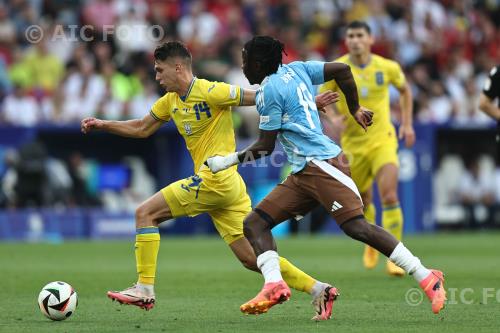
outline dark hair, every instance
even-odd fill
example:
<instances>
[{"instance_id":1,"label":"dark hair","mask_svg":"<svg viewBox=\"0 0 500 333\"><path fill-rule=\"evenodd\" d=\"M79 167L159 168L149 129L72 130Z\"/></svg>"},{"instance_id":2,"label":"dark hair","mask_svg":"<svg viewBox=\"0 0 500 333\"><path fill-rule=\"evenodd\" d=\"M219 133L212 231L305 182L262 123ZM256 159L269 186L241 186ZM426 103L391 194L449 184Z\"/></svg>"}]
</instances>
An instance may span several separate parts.
<instances>
[{"instance_id":1,"label":"dark hair","mask_svg":"<svg viewBox=\"0 0 500 333\"><path fill-rule=\"evenodd\" d=\"M348 24L347 29L363 29L369 34L371 34L371 29L369 25L365 22L363 21L355 20Z\"/></svg>"},{"instance_id":2,"label":"dark hair","mask_svg":"<svg viewBox=\"0 0 500 333\"><path fill-rule=\"evenodd\" d=\"M192 62L192 58L191 54L187 48L182 42L176 41L170 41L158 46L154 52L154 56L155 60L164 61L170 58L175 57L179 57L185 59L190 66Z\"/></svg>"},{"instance_id":3,"label":"dark hair","mask_svg":"<svg viewBox=\"0 0 500 333\"><path fill-rule=\"evenodd\" d=\"M244 45L244 49L247 51L248 59L252 59L261 63L264 74L268 75L276 72L282 63L282 54L285 53L284 48L284 44L279 40L269 36L256 36L253 38Z\"/></svg>"}]
</instances>

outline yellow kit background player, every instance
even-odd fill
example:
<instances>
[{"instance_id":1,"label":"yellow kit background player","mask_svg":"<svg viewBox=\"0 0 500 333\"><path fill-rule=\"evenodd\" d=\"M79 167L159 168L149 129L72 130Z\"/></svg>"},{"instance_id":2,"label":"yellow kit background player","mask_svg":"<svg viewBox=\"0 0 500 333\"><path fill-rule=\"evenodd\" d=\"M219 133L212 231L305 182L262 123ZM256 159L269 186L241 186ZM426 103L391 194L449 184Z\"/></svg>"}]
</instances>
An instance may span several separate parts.
<instances>
[{"instance_id":1,"label":"yellow kit background player","mask_svg":"<svg viewBox=\"0 0 500 333\"><path fill-rule=\"evenodd\" d=\"M192 71L192 56L181 42L168 42L157 48L154 52L156 79L167 93L154 104L150 112L142 119L122 121L109 121L92 118L82 120L82 130L85 134L94 129L102 130L122 136L140 138L148 137L161 127L167 121L173 120L179 132L183 136L194 163L194 176L182 179L167 186L140 205L136 211L136 237L135 250L138 278L137 284L123 291L109 292L107 296L122 303L135 305L148 310L153 308L155 300L154 287L160 237L158 226L162 221L181 216L193 216L206 212L210 215L218 232L244 266L249 269L259 272L254 251L243 234L243 220L251 210L251 202L246 190L246 185L234 166L214 175L203 163L208 157L216 155L226 155L234 152L236 147L231 112L231 105L255 105L255 91L244 89L224 83L212 82L194 77ZM318 306L321 300L316 300L329 285L316 280L295 267L284 258L280 258L280 264L287 282L296 289L310 293ZM326 103L336 100L338 95L330 93L330 98L326 98Z\"/></svg>"},{"instance_id":2,"label":"yellow kit background player","mask_svg":"<svg viewBox=\"0 0 500 333\"><path fill-rule=\"evenodd\" d=\"M337 111L342 115L341 134L341 147L349 157L352 176L362 195L366 217L369 222L374 223L376 214L375 207L372 201L372 189L374 180L376 181L383 207L382 220L382 226L400 241L402 237L403 225L403 215L400 207L398 195L398 179L399 165L397 153L398 147L398 138L394 127L391 121L389 93L389 86L393 85L399 90L402 115L399 138L405 140L406 147L412 147L415 141L415 135L412 123L413 104L411 90L398 63L371 53L371 47L374 42L370 27L363 21L354 21L347 26L345 42L349 53L335 60L350 65L358 90L360 104L373 111L373 125L369 127L366 134L350 115L345 102L345 98L341 93L340 102L336 104ZM367 245L364 252L363 261L366 268L371 269L375 267L378 261L378 252ZM387 270L389 274L400 276L404 274L404 270L387 260ZM329 90L341 92L334 81L328 81L320 89L320 93Z\"/></svg>"}]
</instances>

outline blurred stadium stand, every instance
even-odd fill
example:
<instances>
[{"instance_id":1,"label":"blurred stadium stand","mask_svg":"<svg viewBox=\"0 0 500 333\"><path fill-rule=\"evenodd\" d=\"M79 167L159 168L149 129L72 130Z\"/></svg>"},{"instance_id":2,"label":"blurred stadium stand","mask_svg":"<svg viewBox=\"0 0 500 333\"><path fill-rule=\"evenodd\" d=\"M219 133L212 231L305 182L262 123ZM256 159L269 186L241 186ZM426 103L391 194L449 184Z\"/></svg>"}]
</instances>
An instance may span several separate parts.
<instances>
[{"instance_id":1,"label":"blurred stadium stand","mask_svg":"<svg viewBox=\"0 0 500 333\"><path fill-rule=\"evenodd\" d=\"M465 0L373 0L369 1L227 0L200 1L118 0L14 0L0 2L0 207L0 239L36 239L40 237L101 237L109 231L133 230L133 209L139 202L170 182L193 173L192 166L182 141L171 124L164 126L158 134L146 140L131 140L104 134L80 135L78 123L83 117L92 116L109 119L141 118L162 93L154 81L152 54L155 45L163 40L180 39L187 43L194 56L194 71L198 76L248 86L240 68L240 55L242 44L254 34L272 34L286 43L286 62L301 59L332 60L345 53L343 34L346 23L354 19L366 20L372 28L376 39L374 52L397 60L402 64L414 94L417 143L413 149L401 151L401 200L405 214L405 232L416 232L469 224L470 214L459 193L470 160L479 158L479 178L489 180L494 193L487 193L489 205L479 202L478 214L500 224L500 167L494 145L494 122L478 111L477 102L487 71L500 61L500 5L499 1ZM281 168L247 166L239 168L253 197L260 197L265 189L280 180ZM256 133L257 115L253 108L237 108L234 117L239 146L244 146ZM206 215L188 223L183 220L166 223L168 233L205 233L214 231ZM31 173L30 186L40 182L39 193L20 194L19 175L27 170ZM37 175L35 159L21 153L35 143L40 147L39 162L45 166ZM391 94L393 120L397 124L401 118L395 89ZM32 25L40 26L43 38L35 43L27 32ZM127 26L133 33L124 37L115 32ZM328 221L322 230L336 231L335 223ZM112 26L115 33L109 33L105 26ZM143 29L155 25L158 31Z\"/></svg>"}]
</instances>

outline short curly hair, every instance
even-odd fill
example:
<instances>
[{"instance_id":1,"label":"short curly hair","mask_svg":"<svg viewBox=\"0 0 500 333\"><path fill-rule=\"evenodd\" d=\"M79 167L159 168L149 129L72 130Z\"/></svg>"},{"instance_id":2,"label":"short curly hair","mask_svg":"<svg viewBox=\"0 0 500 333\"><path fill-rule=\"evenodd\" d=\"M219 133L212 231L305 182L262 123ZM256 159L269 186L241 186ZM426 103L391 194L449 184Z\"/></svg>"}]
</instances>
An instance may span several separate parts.
<instances>
[{"instance_id":1,"label":"short curly hair","mask_svg":"<svg viewBox=\"0 0 500 333\"><path fill-rule=\"evenodd\" d=\"M263 71L266 75L274 74L282 63L282 54L285 53L284 48L284 44L279 40L269 36L256 36L243 45L245 50L246 50L248 58L261 63Z\"/></svg>"}]
</instances>

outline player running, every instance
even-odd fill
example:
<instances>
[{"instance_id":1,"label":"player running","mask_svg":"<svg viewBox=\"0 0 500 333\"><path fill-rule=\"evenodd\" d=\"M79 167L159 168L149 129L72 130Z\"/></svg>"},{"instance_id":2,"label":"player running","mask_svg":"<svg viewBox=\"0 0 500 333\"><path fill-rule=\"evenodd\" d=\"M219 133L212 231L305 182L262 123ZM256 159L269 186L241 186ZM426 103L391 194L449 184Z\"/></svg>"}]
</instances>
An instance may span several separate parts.
<instances>
[{"instance_id":1,"label":"player running","mask_svg":"<svg viewBox=\"0 0 500 333\"><path fill-rule=\"evenodd\" d=\"M167 42L154 51L156 79L167 92L153 105L151 111L144 118L124 121L110 121L88 118L82 120L81 127L83 134L95 130L102 130L125 137L144 138L150 136L166 122L173 120L179 132L183 136L194 163L195 175L175 182L167 186L140 205L136 211L136 237L135 250L138 279L137 284L122 291L111 291L107 293L108 297L122 303L135 305L148 310L154 307L155 301L154 284L160 240L158 226L162 221L183 216L194 216L206 212L210 215L218 232L244 266L249 269L258 272L254 251L243 234L243 220L251 210L251 203L242 178L234 167L214 175L202 164L208 157L217 154L223 155L235 152L235 140L231 112L231 105L255 105L255 91L244 89L224 83L212 82L194 77L192 71L192 56L184 45L178 42ZM312 294L316 311L327 317L326 310L321 310L318 305L324 292L331 289L330 285L316 280L300 270L285 259L279 258L284 278L292 288ZM336 96L323 98L323 104L335 101Z\"/></svg>"},{"instance_id":2,"label":"player running","mask_svg":"<svg viewBox=\"0 0 500 333\"><path fill-rule=\"evenodd\" d=\"M335 79L345 96L350 114L364 130L372 123L372 113L359 105L356 85L349 66L341 63L305 62L294 62L288 65L282 65L282 54L284 46L280 41L268 36L257 36L245 44L243 51L243 72L251 84L262 83L256 94L257 109L260 115L260 132L258 140L244 151L209 158L206 163L215 174L243 161L271 154L277 137L282 145L292 166L292 174L259 203L244 221L244 233L257 254L257 264L265 278L265 284L257 296L241 306L241 311L248 314L266 312L270 307L261 305L266 301L271 306L289 299L291 293L280 272L278 252L271 229L285 220L298 215L304 215L320 203L329 211L344 232L349 236L373 247L384 254L416 279L432 303L432 311L437 314L443 308L446 298L443 273L437 270L428 270L406 247L383 228L367 223L363 215L363 204L357 188L350 176L349 167L338 146L322 132L317 110L313 100L313 85ZM324 300L330 300L336 298L335 291L330 290Z\"/></svg>"},{"instance_id":3,"label":"player running","mask_svg":"<svg viewBox=\"0 0 500 333\"><path fill-rule=\"evenodd\" d=\"M365 218L371 223L375 223L376 210L372 200L372 190L374 179L376 181L383 208L381 225L387 230L398 240L402 240L403 224L403 216L398 197L398 178L399 164L397 152L398 148L398 140L390 115L389 86L393 85L399 90L402 115L401 125L399 129L399 139L404 139L407 147L413 146L415 139L415 134L412 123L412 95L411 90L399 65L393 61L371 53L370 48L374 41L369 27L364 21L354 21L347 26L346 35L346 43L349 53L335 60L350 66L357 85L361 104L374 112L374 124L365 134L363 130L350 115L348 107L343 96L341 102L335 106L344 119L341 127L345 127L341 137L341 144L342 148L350 158L350 167L352 178L360 191L363 201ZM368 269L372 269L377 265L379 252L366 244L363 257L364 266ZM386 267L387 273L394 276L403 276L405 271L387 259ZM339 91L338 85L333 80L325 83L319 91ZM333 111L326 114L332 115Z\"/></svg>"}]
</instances>

